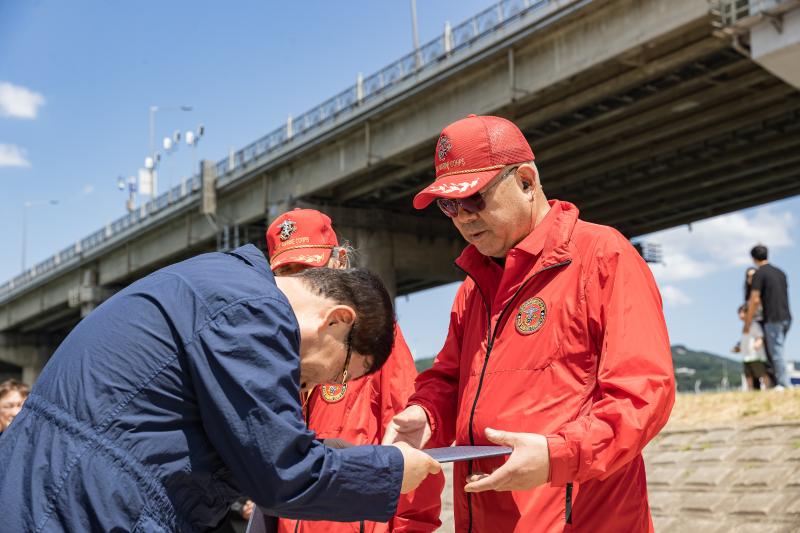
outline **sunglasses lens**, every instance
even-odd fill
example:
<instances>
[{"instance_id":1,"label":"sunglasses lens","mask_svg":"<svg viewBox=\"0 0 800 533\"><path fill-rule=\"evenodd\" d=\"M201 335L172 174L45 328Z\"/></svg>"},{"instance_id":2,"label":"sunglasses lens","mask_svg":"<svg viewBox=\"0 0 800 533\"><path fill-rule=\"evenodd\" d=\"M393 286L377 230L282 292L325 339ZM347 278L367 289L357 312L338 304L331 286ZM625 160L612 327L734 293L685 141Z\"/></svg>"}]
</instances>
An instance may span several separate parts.
<instances>
[{"instance_id":1,"label":"sunglasses lens","mask_svg":"<svg viewBox=\"0 0 800 533\"><path fill-rule=\"evenodd\" d=\"M444 198L440 198L436 200L438 206L443 213L447 216L451 218L455 218L458 213L458 205L456 201L449 199Z\"/></svg>"},{"instance_id":2,"label":"sunglasses lens","mask_svg":"<svg viewBox=\"0 0 800 533\"><path fill-rule=\"evenodd\" d=\"M480 194L476 194L469 197L460 200L461 207L468 213L472 214L477 213L484 209L485 205L485 202L483 198Z\"/></svg>"}]
</instances>

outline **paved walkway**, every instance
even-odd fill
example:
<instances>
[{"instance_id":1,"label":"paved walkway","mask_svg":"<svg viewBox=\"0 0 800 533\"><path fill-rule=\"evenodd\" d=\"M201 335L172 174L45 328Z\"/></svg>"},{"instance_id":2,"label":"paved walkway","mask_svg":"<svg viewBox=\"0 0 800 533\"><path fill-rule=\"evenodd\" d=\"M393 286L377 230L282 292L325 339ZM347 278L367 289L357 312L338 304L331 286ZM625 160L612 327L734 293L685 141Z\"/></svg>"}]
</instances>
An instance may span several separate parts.
<instances>
[{"instance_id":1,"label":"paved walkway","mask_svg":"<svg viewBox=\"0 0 800 533\"><path fill-rule=\"evenodd\" d=\"M664 431L645 450L650 501L656 532L683 533L698 531L703 533L742 532L775 533L800 531L800 423L746 426L739 425L681 431Z\"/></svg>"},{"instance_id":2,"label":"paved walkway","mask_svg":"<svg viewBox=\"0 0 800 533\"><path fill-rule=\"evenodd\" d=\"M655 529L657 533L800 533L800 423L744 426L740 424L689 430L664 430L645 450L650 501ZM446 464L447 484L443 493L442 532L454 532L452 512L452 469Z\"/></svg>"}]
</instances>

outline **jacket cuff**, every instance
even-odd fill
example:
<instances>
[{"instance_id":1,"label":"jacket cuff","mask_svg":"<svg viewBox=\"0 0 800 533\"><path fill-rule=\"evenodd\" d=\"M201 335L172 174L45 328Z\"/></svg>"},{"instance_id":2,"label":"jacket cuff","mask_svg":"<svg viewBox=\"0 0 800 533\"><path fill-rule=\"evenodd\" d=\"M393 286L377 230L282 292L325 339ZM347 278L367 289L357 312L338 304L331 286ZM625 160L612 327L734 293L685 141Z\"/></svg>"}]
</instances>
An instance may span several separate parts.
<instances>
[{"instance_id":1,"label":"jacket cuff","mask_svg":"<svg viewBox=\"0 0 800 533\"><path fill-rule=\"evenodd\" d=\"M417 400L416 400L409 403L408 406L416 405L422 408L426 414L431 431L431 438L428 444L430 444L435 441L435 436L439 425L435 416L430 408Z\"/></svg>"},{"instance_id":2,"label":"jacket cuff","mask_svg":"<svg viewBox=\"0 0 800 533\"><path fill-rule=\"evenodd\" d=\"M550 484L554 486L564 486L568 483L572 482L576 476L578 470L579 458L572 447L568 446L566 441L562 435L546 435L549 453L549 466L550 464L549 478Z\"/></svg>"}]
</instances>

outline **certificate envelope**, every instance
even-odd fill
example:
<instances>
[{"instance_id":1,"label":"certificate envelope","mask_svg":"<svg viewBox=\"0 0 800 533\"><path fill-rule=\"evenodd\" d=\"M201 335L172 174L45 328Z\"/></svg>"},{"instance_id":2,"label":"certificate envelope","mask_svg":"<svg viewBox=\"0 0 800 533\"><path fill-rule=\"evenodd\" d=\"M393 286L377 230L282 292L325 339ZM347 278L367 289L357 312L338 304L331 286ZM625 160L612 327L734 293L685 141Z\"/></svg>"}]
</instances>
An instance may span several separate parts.
<instances>
[{"instance_id":1,"label":"certificate envelope","mask_svg":"<svg viewBox=\"0 0 800 533\"><path fill-rule=\"evenodd\" d=\"M512 453L512 448L501 446L453 446L449 447L426 449L422 450L440 463L453 462L477 459L507 455Z\"/></svg>"}]
</instances>

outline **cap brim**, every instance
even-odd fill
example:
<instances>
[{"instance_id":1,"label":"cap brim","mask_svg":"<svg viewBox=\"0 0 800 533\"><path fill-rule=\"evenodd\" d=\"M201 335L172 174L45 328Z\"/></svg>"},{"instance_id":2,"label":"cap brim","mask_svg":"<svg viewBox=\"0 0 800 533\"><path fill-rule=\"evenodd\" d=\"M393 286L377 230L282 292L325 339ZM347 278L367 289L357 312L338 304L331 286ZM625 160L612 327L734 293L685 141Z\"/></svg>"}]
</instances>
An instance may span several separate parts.
<instances>
[{"instance_id":1,"label":"cap brim","mask_svg":"<svg viewBox=\"0 0 800 533\"><path fill-rule=\"evenodd\" d=\"M447 177L436 181L421 191L414 197L413 204L414 208L419 209L423 209L437 198L464 198L473 195L485 187L502 169L495 169L479 172L459 174Z\"/></svg>"},{"instance_id":2,"label":"cap brim","mask_svg":"<svg viewBox=\"0 0 800 533\"><path fill-rule=\"evenodd\" d=\"M275 271L279 267L289 264L299 264L311 267L323 267L327 265L332 253L332 248L297 248L299 249L289 250L280 254L271 261L270 266L271 270Z\"/></svg>"}]
</instances>

